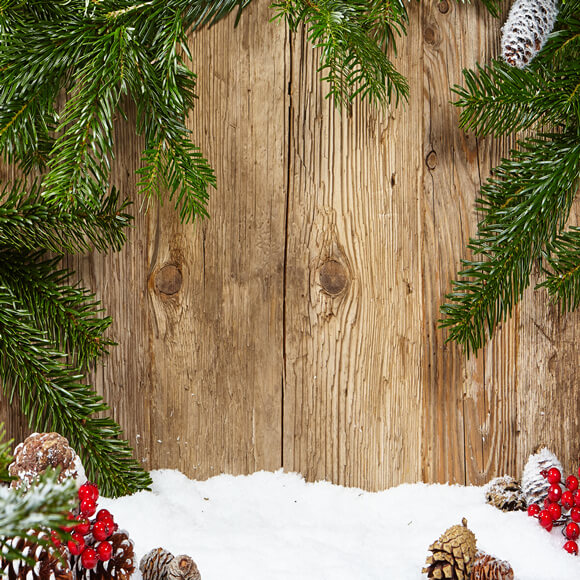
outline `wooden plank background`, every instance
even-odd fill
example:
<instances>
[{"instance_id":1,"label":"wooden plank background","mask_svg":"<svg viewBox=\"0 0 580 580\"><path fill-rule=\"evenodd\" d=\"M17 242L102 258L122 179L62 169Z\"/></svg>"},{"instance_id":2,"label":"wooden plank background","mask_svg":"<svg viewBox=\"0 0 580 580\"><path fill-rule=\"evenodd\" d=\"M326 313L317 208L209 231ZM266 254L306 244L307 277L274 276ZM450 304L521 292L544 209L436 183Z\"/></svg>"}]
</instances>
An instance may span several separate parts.
<instances>
[{"instance_id":1,"label":"wooden plank background","mask_svg":"<svg viewBox=\"0 0 580 580\"><path fill-rule=\"evenodd\" d=\"M539 443L551 446L569 471L578 463L580 384L577 377L580 314L564 316L547 303L546 291L528 291L512 317L477 358L467 361L457 346L444 343L445 334L437 328L440 306L477 222L473 204L480 186L509 145L506 141L481 140L460 132L449 86L461 82L461 70L497 55L501 23L477 7L444 0L411 4L408 36L400 41L397 66L410 80L411 96L408 105L385 113L358 102L350 113L336 111L328 100L317 70L317 55L301 34L290 35L281 23L270 23L269 0L255 0L234 30L232 18L190 38L200 98L190 122L194 137L215 168L219 184L210 201L211 219L182 227L169 203L139 212L142 201L135 198L136 224L122 253L105 256L94 254L65 261L98 296L115 321L110 334L119 344L90 379L105 396L144 468L176 468L195 478L282 468L308 477L375 490L411 481L481 483L504 473L520 476L524 461ZM115 183L132 196L141 146L128 124L118 127ZM8 433L19 441L29 432L21 416L1 402ZM580 224L580 205L576 203L571 221Z\"/></svg>"}]
</instances>

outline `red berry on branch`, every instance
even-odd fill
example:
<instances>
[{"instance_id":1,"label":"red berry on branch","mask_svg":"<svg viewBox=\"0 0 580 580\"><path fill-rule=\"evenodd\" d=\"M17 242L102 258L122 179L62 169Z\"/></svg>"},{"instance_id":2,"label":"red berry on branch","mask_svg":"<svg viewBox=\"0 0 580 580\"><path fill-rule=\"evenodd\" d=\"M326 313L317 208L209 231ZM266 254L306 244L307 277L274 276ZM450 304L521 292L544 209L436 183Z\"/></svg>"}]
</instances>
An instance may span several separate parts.
<instances>
[{"instance_id":1,"label":"red berry on branch","mask_svg":"<svg viewBox=\"0 0 580 580\"><path fill-rule=\"evenodd\" d=\"M565 529L565 535L567 539L571 540L575 540L579 537L580 533L580 528L577 523L572 522L568 524L567 525Z\"/></svg>"},{"instance_id":2,"label":"red berry on branch","mask_svg":"<svg viewBox=\"0 0 580 580\"><path fill-rule=\"evenodd\" d=\"M556 484L560 482L561 480L561 473L559 469L554 467L553 467L548 470L547 477L548 482L552 484Z\"/></svg>"},{"instance_id":3,"label":"red berry on branch","mask_svg":"<svg viewBox=\"0 0 580 580\"><path fill-rule=\"evenodd\" d=\"M81 558L81 562L84 568L90 569L95 568L98 562L98 558L97 553L93 548L86 548L82 551Z\"/></svg>"},{"instance_id":4,"label":"red berry on branch","mask_svg":"<svg viewBox=\"0 0 580 580\"><path fill-rule=\"evenodd\" d=\"M561 499L561 503L564 508L568 510L572 508L574 506L574 502L573 495L571 491L567 490L562 493Z\"/></svg>"},{"instance_id":5,"label":"red berry on branch","mask_svg":"<svg viewBox=\"0 0 580 580\"><path fill-rule=\"evenodd\" d=\"M571 519L575 522L580 522L580 507L573 507L570 513L570 515Z\"/></svg>"},{"instance_id":6,"label":"red berry on branch","mask_svg":"<svg viewBox=\"0 0 580 580\"><path fill-rule=\"evenodd\" d=\"M94 537L97 541L101 541L106 540L109 535L107 532L107 528L105 522L101 521L96 521L93 525L92 532Z\"/></svg>"},{"instance_id":7,"label":"red berry on branch","mask_svg":"<svg viewBox=\"0 0 580 580\"><path fill-rule=\"evenodd\" d=\"M550 513L546 508L545 510L541 510L538 515L538 519L541 526L545 528L551 527L553 523L553 519Z\"/></svg>"},{"instance_id":8,"label":"red berry on branch","mask_svg":"<svg viewBox=\"0 0 580 580\"><path fill-rule=\"evenodd\" d=\"M532 517L536 516L540 513L541 509L539 505L537 504L532 504L528 506L527 510L528 516Z\"/></svg>"},{"instance_id":9,"label":"red berry on branch","mask_svg":"<svg viewBox=\"0 0 580 580\"><path fill-rule=\"evenodd\" d=\"M548 474L548 470L544 469L540 471L540 475L544 478L547 478ZM580 467L579 469L579 474L580 472Z\"/></svg>"},{"instance_id":10,"label":"red berry on branch","mask_svg":"<svg viewBox=\"0 0 580 580\"><path fill-rule=\"evenodd\" d=\"M105 528L108 536L112 535L117 528L117 526L111 518L111 520L107 519L108 520L100 520L105 524Z\"/></svg>"},{"instance_id":11,"label":"red berry on branch","mask_svg":"<svg viewBox=\"0 0 580 580\"><path fill-rule=\"evenodd\" d=\"M96 520L99 521L104 519L108 519L113 520L113 515L106 509L101 509L97 512L96 516Z\"/></svg>"},{"instance_id":12,"label":"red berry on branch","mask_svg":"<svg viewBox=\"0 0 580 580\"><path fill-rule=\"evenodd\" d=\"M75 556L79 555L85 547L85 541L83 536L77 532L73 532L71 538L67 543L68 548L70 553Z\"/></svg>"},{"instance_id":13,"label":"red berry on branch","mask_svg":"<svg viewBox=\"0 0 580 580\"><path fill-rule=\"evenodd\" d=\"M110 542L104 541L97 546L97 552L99 560L103 561L103 562L107 561L111 558L112 552L112 546Z\"/></svg>"},{"instance_id":14,"label":"red berry on branch","mask_svg":"<svg viewBox=\"0 0 580 580\"><path fill-rule=\"evenodd\" d=\"M565 483L567 488L572 492L577 490L579 486L579 482L577 477L573 475L571 475L566 478L566 482Z\"/></svg>"},{"instance_id":15,"label":"red berry on branch","mask_svg":"<svg viewBox=\"0 0 580 580\"><path fill-rule=\"evenodd\" d=\"M79 508L82 515L89 517L93 516L96 510L96 504L94 500L89 499L85 499L80 502L80 506Z\"/></svg>"},{"instance_id":16,"label":"red berry on branch","mask_svg":"<svg viewBox=\"0 0 580 580\"><path fill-rule=\"evenodd\" d=\"M61 546L62 542L60 537L56 531L55 530L51 530L51 538L53 545L57 548Z\"/></svg>"},{"instance_id":17,"label":"red berry on branch","mask_svg":"<svg viewBox=\"0 0 580 580\"><path fill-rule=\"evenodd\" d=\"M576 542L572 540L570 540L565 543L563 547L565 550L571 554L573 554L577 555L578 553L578 546Z\"/></svg>"},{"instance_id":18,"label":"red berry on branch","mask_svg":"<svg viewBox=\"0 0 580 580\"><path fill-rule=\"evenodd\" d=\"M89 519L80 515L75 519L79 522L78 523L75 527L75 531L79 533L84 536L88 534L90 530L90 523Z\"/></svg>"},{"instance_id":19,"label":"red berry on branch","mask_svg":"<svg viewBox=\"0 0 580 580\"><path fill-rule=\"evenodd\" d=\"M549 489L548 494L548 499L553 502L555 502L559 501L562 495L562 491L561 487L557 484L552 484Z\"/></svg>"},{"instance_id":20,"label":"red berry on branch","mask_svg":"<svg viewBox=\"0 0 580 580\"><path fill-rule=\"evenodd\" d=\"M544 500L543 504L545 509L547 509L552 502L551 500L546 497Z\"/></svg>"},{"instance_id":21,"label":"red berry on branch","mask_svg":"<svg viewBox=\"0 0 580 580\"><path fill-rule=\"evenodd\" d=\"M548 506L547 510L550 514L553 520L558 520L561 516L561 508L559 504L557 503L553 503Z\"/></svg>"}]
</instances>

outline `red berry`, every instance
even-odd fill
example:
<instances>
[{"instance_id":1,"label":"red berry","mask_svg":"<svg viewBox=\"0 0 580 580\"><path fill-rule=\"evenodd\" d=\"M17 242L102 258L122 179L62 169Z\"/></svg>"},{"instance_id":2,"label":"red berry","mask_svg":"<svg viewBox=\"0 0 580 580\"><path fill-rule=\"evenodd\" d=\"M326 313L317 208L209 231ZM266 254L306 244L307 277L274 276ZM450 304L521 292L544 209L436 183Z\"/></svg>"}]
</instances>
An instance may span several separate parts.
<instances>
[{"instance_id":1,"label":"red berry","mask_svg":"<svg viewBox=\"0 0 580 580\"><path fill-rule=\"evenodd\" d=\"M553 520L558 520L561 516L561 508L559 504L557 503L553 503L548 506L547 510L550 514L551 515Z\"/></svg>"},{"instance_id":2,"label":"red berry","mask_svg":"<svg viewBox=\"0 0 580 580\"><path fill-rule=\"evenodd\" d=\"M97 552L92 548L86 548L82 551L81 558L81 562L83 566L88 569L95 568L98 562Z\"/></svg>"},{"instance_id":3,"label":"red berry","mask_svg":"<svg viewBox=\"0 0 580 580\"><path fill-rule=\"evenodd\" d=\"M580 507L573 507L570 513L570 515L571 519L575 522L580 522Z\"/></svg>"},{"instance_id":4,"label":"red berry","mask_svg":"<svg viewBox=\"0 0 580 580\"><path fill-rule=\"evenodd\" d=\"M79 522L75 527L75 531L79 533L84 536L88 534L90 530L90 523L89 519L80 515L75 519Z\"/></svg>"},{"instance_id":5,"label":"red berry","mask_svg":"<svg viewBox=\"0 0 580 580\"><path fill-rule=\"evenodd\" d=\"M553 519L550 513L546 508L545 510L541 510L538 515L538 519L541 526L545 528L551 527L553 523Z\"/></svg>"},{"instance_id":6,"label":"red berry","mask_svg":"<svg viewBox=\"0 0 580 580\"><path fill-rule=\"evenodd\" d=\"M72 531L75 526L74 522L71 526L62 526L61 528L63 532L69 533ZM73 515L69 512L67 515L67 519L73 523L75 519Z\"/></svg>"},{"instance_id":7,"label":"red berry","mask_svg":"<svg viewBox=\"0 0 580 580\"><path fill-rule=\"evenodd\" d=\"M544 470L546 469L540 471L540 475L544 478L547 478L548 472L548 470ZM579 474L580 472L580 467L579 469Z\"/></svg>"},{"instance_id":8,"label":"red berry","mask_svg":"<svg viewBox=\"0 0 580 580\"><path fill-rule=\"evenodd\" d=\"M573 491L577 490L579 486L579 482L577 477L573 475L571 475L566 478L565 484L568 489L573 492Z\"/></svg>"},{"instance_id":9,"label":"red berry","mask_svg":"<svg viewBox=\"0 0 580 580\"><path fill-rule=\"evenodd\" d=\"M560 483L561 479L561 473L559 469L554 467L553 467L548 470L547 477L549 483L554 484Z\"/></svg>"},{"instance_id":10,"label":"red berry","mask_svg":"<svg viewBox=\"0 0 580 580\"><path fill-rule=\"evenodd\" d=\"M60 547L62 542L60 537L56 531L52 530L51 531L51 537L53 545L58 548L59 547Z\"/></svg>"},{"instance_id":11,"label":"red berry","mask_svg":"<svg viewBox=\"0 0 580 580\"><path fill-rule=\"evenodd\" d=\"M576 542L572 540L570 540L565 543L563 547L565 550L571 554L573 554L577 555L578 553L578 546Z\"/></svg>"},{"instance_id":12,"label":"red berry","mask_svg":"<svg viewBox=\"0 0 580 580\"><path fill-rule=\"evenodd\" d=\"M93 525L92 532L93 536L97 541L101 541L106 540L109 535L107 532L107 527L105 522L101 521L96 521Z\"/></svg>"},{"instance_id":13,"label":"red berry","mask_svg":"<svg viewBox=\"0 0 580 580\"><path fill-rule=\"evenodd\" d=\"M80 502L80 511L83 516L89 517L93 516L96 510L96 504L94 500L89 499L85 499Z\"/></svg>"},{"instance_id":14,"label":"red berry","mask_svg":"<svg viewBox=\"0 0 580 580\"><path fill-rule=\"evenodd\" d=\"M73 532L71 538L67 543L68 548L71 554L75 556L79 555L85 547L85 541L83 536L77 532Z\"/></svg>"},{"instance_id":15,"label":"red berry","mask_svg":"<svg viewBox=\"0 0 580 580\"><path fill-rule=\"evenodd\" d=\"M97 546L97 551L99 560L103 561L107 561L111 558L112 552L112 546L110 542L104 541Z\"/></svg>"},{"instance_id":16,"label":"red berry","mask_svg":"<svg viewBox=\"0 0 580 580\"><path fill-rule=\"evenodd\" d=\"M574 540L578 538L580 534L580 528L577 523L571 522L572 523L568 523L565 529L565 534L566 538L570 540Z\"/></svg>"},{"instance_id":17,"label":"red berry","mask_svg":"<svg viewBox=\"0 0 580 580\"><path fill-rule=\"evenodd\" d=\"M548 499L553 502L555 502L559 501L562 495L562 491L561 487L557 484L552 484L549 489L548 494Z\"/></svg>"},{"instance_id":18,"label":"red berry","mask_svg":"<svg viewBox=\"0 0 580 580\"><path fill-rule=\"evenodd\" d=\"M567 490L562 493L561 499L561 503L564 508L568 510L572 508L574 504L574 501L573 496L571 491Z\"/></svg>"},{"instance_id":19,"label":"red berry","mask_svg":"<svg viewBox=\"0 0 580 580\"><path fill-rule=\"evenodd\" d=\"M545 498L543 503L545 508L547 509L552 502L547 498Z\"/></svg>"},{"instance_id":20,"label":"red berry","mask_svg":"<svg viewBox=\"0 0 580 580\"><path fill-rule=\"evenodd\" d=\"M527 510L528 516L533 517L538 515L541 510L540 506L537 504L532 504L528 506Z\"/></svg>"},{"instance_id":21,"label":"red berry","mask_svg":"<svg viewBox=\"0 0 580 580\"><path fill-rule=\"evenodd\" d=\"M101 509L97 512L96 516L96 520L99 521L104 519L108 519L113 520L113 515L106 509Z\"/></svg>"},{"instance_id":22,"label":"red berry","mask_svg":"<svg viewBox=\"0 0 580 580\"><path fill-rule=\"evenodd\" d=\"M107 537L108 537L113 534L113 533L117 528L117 526L111 518L111 520L107 519L108 520L100 520L105 524L105 528L107 533Z\"/></svg>"},{"instance_id":23,"label":"red berry","mask_svg":"<svg viewBox=\"0 0 580 580\"><path fill-rule=\"evenodd\" d=\"M87 482L80 486L78 492L78 496L80 501L85 500L83 499L88 499L92 500L96 502L99 496L98 488L94 483Z\"/></svg>"}]
</instances>

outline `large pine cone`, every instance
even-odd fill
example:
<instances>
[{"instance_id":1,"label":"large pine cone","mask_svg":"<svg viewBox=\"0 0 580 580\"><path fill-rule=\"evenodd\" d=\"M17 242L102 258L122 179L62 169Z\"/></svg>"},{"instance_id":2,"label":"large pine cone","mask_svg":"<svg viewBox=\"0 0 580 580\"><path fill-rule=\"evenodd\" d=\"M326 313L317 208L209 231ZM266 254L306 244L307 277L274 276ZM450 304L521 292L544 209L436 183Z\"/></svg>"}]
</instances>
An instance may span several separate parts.
<instances>
[{"instance_id":1,"label":"large pine cone","mask_svg":"<svg viewBox=\"0 0 580 580\"><path fill-rule=\"evenodd\" d=\"M527 505L536 504L543 508L544 499L546 499L550 484L540 473L544 470L546 471L553 467L557 468L563 473L562 465L556 456L545 447L529 457L524 468L521 484L522 491L526 500Z\"/></svg>"},{"instance_id":2,"label":"large pine cone","mask_svg":"<svg viewBox=\"0 0 580 580\"><path fill-rule=\"evenodd\" d=\"M509 65L521 68L526 67L542 48L554 26L558 10L558 0L515 0L502 30L502 40L501 47L503 58Z\"/></svg>"},{"instance_id":3,"label":"large pine cone","mask_svg":"<svg viewBox=\"0 0 580 580\"><path fill-rule=\"evenodd\" d=\"M55 432L47 433L33 433L14 449L14 460L9 467L9 474L16 478L12 483L12 487L19 487L28 488L34 479L45 472L47 468L61 469L58 481L63 482L66 478L73 477L77 482L77 486L85 482L86 478L82 464L75 451L71 448L67 439Z\"/></svg>"},{"instance_id":4,"label":"large pine cone","mask_svg":"<svg viewBox=\"0 0 580 580\"><path fill-rule=\"evenodd\" d=\"M514 574L513 570L508 562L501 560L483 552L478 552L474 560L471 575L471 580L514 580Z\"/></svg>"},{"instance_id":5,"label":"large pine cone","mask_svg":"<svg viewBox=\"0 0 580 580\"><path fill-rule=\"evenodd\" d=\"M476 538L472 531L467 528L467 521L463 517L462 524L453 526L444 532L437 541L428 548L433 553L426 559L426 566L422 571L430 578L456 580L469 580L472 566L472 562L476 552Z\"/></svg>"},{"instance_id":6,"label":"large pine cone","mask_svg":"<svg viewBox=\"0 0 580 580\"><path fill-rule=\"evenodd\" d=\"M0 557L2 576L5 580L72 580L73 575L64 555L56 548L46 548L41 545L31 542L19 537L15 537L6 541L10 546L16 550L23 553L26 557L30 557L36 562L32 565L22 560L8 561L4 556Z\"/></svg>"},{"instance_id":7,"label":"large pine cone","mask_svg":"<svg viewBox=\"0 0 580 580\"><path fill-rule=\"evenodd\" d=\"M201 580L201 576L197 566L193 559L186 555L178 555L172 559L167 567L167 578L171 580L176 580L180 579L185 580Z\"/></svg>"},{"instance_id":8,"label":"large pine cone","mask_svg":"<svg viewBox=\"0 0 580 580\"><path fill-rule=\"evenodd\" d=\"M71 566L75 573L75 580L130 580L135 570L134 559L134 545L127 532L119 530L112 534L108 541L112 543L112 556L110 560L106 562L99 562L95 568L90 570L82 567L80 556L71 556Z\"/></svg>"},{"instance_id":9,"label":"large pine cone","mask_svg":"<svg viewBox=\"0 0 580 580\"><path fill-rule=\"evenodd\" d=\"M526 501L521 489L520 484L512 477L507 475L502 477L497 477L489 482L485 489L486 502L494 506L503 511L525 511L527 507Z\"/></svg>"},{"instance_id":10,"label":"large pine cone","mask_svg":"<svg viewBox=\"0 0 580 580\"><path fill-rule=\"evenodd\" d=\"M147 553L141 560L139 567L143 577L143 580L167 580L168 568L169 565L174 558L173 554L162 548L156 548Z\"/></svg>"}]
</instances>

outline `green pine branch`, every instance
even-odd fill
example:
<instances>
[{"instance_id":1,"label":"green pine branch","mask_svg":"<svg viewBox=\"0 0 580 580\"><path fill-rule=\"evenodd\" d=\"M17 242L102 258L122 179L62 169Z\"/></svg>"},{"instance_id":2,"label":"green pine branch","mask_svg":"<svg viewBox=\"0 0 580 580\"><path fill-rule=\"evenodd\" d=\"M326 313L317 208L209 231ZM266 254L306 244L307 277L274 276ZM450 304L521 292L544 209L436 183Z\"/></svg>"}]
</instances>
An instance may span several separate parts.
<instances>
[{"instance_id":1,"label":"green pine branch","mask_svg":"<svg viewBox=\"0 0 580 580\"><path fill-rule=\"evenodd\" d=\"M546 287L550 295L559 301L565 311L575 310L580 304L580 227L571 227L570 230L558 236L550 246L546 256L546 261L549 267L544 270L547 275L546 280L538 286Z\"/></svg>"},{"instance_id":2,"label":"green pine branch","mask_svg":"<svg viewBox=\"0 0 580 580\"><path fill-rule=\"evenodd\" d=\"M0 285L10 288L16 302L22 309L30 314L31 322L45 333L45 337L58 351L67 353L67 365L84 370L101 356L107 354L107 347L115 343L104 336L112 321L110 317L100 317L103 310L92 294L77 285L71 286L69 282L72 272L57 268L61 258L43 259L41 254L6 250L0 252Z\"/></svg>"},{"instance_id":3,"label":"green pine branch","mask_svg":"<svg viewBox=\"0 0 580 580\"><path fill-rule=\"evenodd\" d=\"M122 440L119 426L109 418L94 416L109 411L100 396L96 395L90 386L80 383L83 374L63 362L67 355L54 349L49 340L42 338L43 332L34 325L33 317L21 307L14 293L0 284L0 374L3 378L2 387L10 402L16 394L30 426L34 431L56 431L66 437L73 448L79 450L89 478L98 482L104 495L115 496L133 493L150 485L151 481L149 476L134 459L126 441Z\"/></svg>"}]
</instances>

